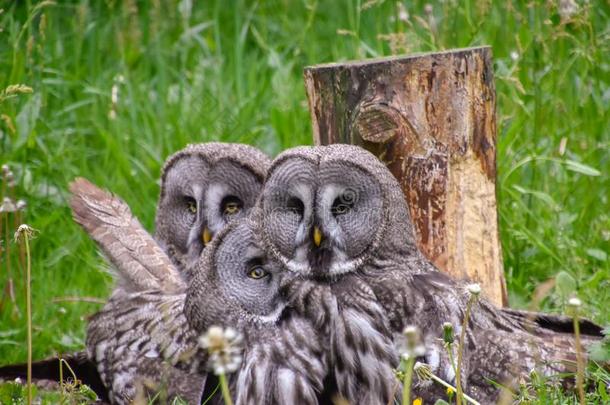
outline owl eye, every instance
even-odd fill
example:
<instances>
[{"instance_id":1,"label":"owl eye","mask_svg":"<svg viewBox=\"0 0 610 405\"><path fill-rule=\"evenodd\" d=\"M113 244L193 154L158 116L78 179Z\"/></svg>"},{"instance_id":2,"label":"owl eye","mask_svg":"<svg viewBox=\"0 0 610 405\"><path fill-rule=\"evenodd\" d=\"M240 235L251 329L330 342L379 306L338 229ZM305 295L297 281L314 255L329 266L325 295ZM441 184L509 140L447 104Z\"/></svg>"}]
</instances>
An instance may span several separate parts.
<instances>
[{"instance_id":1,"label":"owl eye","mask_svg":"<svg viewBox=\"0 0 610 405\"><path fill-rule=\"evenodd\" d=\"M304 210L304 206L303 202L299 199L294 197L290 197L288 201L286 206L288 210L289 210L298 215L303 216Z\"/></svg>"},{"instance_id":2,"label":"owl eye","mask_svg":"<svg viewBox=\"0 0 610 405\"><path fill-rule=\"evenodd\" d=\"M234 196L228 196L223 199L221 204L221 208L224 215L233 215L241 211L242 207L242 203L240 199Z\"/></svg>"},{"instance_id":3,"label":"owl eye","mask_svg":"<svg viewBox=\"0 0 610 405\"><path fill-rule=\"evenodd\" d=\"M197 212L197 205L195 200L191 198L187 198L186 201L187 210L191 213L194 214L198 213Z\"/></svg>"},{"instance_id":4,"label":"owl eye","mask_svg":"<svg viewBox=\"0 0 610 405\"><path fill-rule=\"evenodd\" d=\"M334 216L346 214L348 212L353 208L354 203L352 198L346 198L343 195L335 199L331 208L331 211Z\"/></svg>"},{"instance_id":5,"label":"owl eye","mask_svg":"<svg viewBox=\"0 0 610 405\"><path fill-rule=\"evenodd\" d=\"M248 273L248 277L254 279L261 279L267 276L269 273L262 268L262 267L258 265L249 269Z\"/></svg>"}]
</instances>

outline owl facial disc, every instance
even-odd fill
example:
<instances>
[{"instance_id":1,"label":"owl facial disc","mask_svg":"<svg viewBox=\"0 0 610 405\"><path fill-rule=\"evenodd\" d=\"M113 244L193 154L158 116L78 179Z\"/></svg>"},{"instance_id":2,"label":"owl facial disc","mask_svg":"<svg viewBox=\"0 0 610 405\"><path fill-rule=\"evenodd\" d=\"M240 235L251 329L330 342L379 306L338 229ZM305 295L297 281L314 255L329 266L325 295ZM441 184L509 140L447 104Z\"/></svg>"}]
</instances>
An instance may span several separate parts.
<instances>
[{"instance_id":1,"label":"owl facial disc","mask_svg":"<svg viewBox=\"0 0 610 405\"><path fill-rule=\"evenodd\" d=\"M278 158L270 171L264 187L262 200L263 230L273 252L292 271L315 277L332 277L353 271L367 258L369 248L376 238L382 222L383 197L381 185L367 170L354 164L346 159L328 159L312 153L292 156L289 151L284 159Z\"/></svg>"}]
</instances>

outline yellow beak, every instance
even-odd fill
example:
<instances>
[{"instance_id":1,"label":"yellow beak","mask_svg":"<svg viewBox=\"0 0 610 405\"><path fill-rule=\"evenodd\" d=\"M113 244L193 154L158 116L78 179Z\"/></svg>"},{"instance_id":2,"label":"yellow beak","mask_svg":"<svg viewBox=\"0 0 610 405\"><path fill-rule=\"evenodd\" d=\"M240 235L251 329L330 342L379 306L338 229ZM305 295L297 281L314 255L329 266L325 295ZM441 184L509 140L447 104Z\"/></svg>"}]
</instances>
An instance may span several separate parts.
<instances>
[{"instance_id":1,"label":"yellow beak","mask_svg":"<svg viewBox=\"0 0 610 405\"><path fill-rule=\"evenodd\" d=\"M206 227L205 227L202 235L202 239L205 247L211 240L212 238L212 236L208 228Z\"/></svg>"},{"instance_id":2,"label":"yellow beak","mask_svg":"<svg viewBox=\"0 0 610 405\"><path fill-rule=\"evenodd\" d=\"M322 233L318 227L316 225L314 228L313 236L313 240L316 247L319 247L322 241L323 237Z\"/></svg>"}]
</instances>

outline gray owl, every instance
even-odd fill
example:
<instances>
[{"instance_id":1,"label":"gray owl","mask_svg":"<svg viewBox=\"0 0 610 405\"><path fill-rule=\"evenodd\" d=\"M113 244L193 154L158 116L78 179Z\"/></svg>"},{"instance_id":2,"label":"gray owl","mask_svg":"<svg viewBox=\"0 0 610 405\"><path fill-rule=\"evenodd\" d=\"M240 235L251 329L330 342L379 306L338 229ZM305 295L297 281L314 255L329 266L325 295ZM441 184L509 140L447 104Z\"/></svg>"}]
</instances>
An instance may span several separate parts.
<instances>
[{"instance_id":1,"label":"gray owl","mask_svg":"<svg viewBox=\"0 0 610 405\"><path fill-rule=\"evenodd\" d=\"M160 194L157 209L155 238L181 271L188 268L190 264L197 260L205 245L231 220L245 217L255 203L261 189L263 180L270 162L269 158L256 148L247 145L223 143L192 144L167 159L162 172Z\"/></svg>"},{"instance_id":2,"label":"gray owl","mask_svg":"<svg viewBox=\"0 0 610 405\"><path fill-rule=\"evenodd\" d=\"M207 355L198 348L197 335L189 326L183 312L186 285L178 271L169 258L131 213L128 206L118 198L98 188L84 179L77 179L69 186L72 193L71 205L74 218L96 242L116 271L120 288L116 288L105 306L90 319L87 332L87 346L88 356L96 365L102 381L106 387L112 404L131 404L140 390L145 395L164 390L170 398L179 397L193 404L199 404L205 382L204 367Z\"/></svg>"},{"instance_id":3,"label":"gray owl","mask_svg":"<svg viewBox=\"0 0 610 405\"><path fill-rule=\"evenodd\" d=\"M368 363L361 358L367 353L353 336L333 329L334 303L336 299L339 309L354 308L350 319L344 316L340 324L361 328L363 335L373 336L369 329L375 327L381 337L375 339L380 347L384 347L383 338L396 340L406 325L418 326L429 349L425 359L440 376L453 383L455 376L438 343L444 322L451 322L458 334L469 297L465 283L454 280L440 272L421 254L416 246L412 225L402 191L394 177L378 159L364 149L347 145L332 145L323 147L296 148L279 155L270 167L260 200L262 233L267 249L291 271L302 274L309 282L324 285L327 292L311 292L319 297L309 300L326 308L319 313L305 307L301 310L314 320L327 320L324 331L330 338L331 357L338 386L345 372L360 380L368 380L363 370ZM516 311L498 309L483 298L473 310L467 333L462 380L467 393L485 403L494 402L499 392L488 380L505 383L525 375L536 366L546 375L573 369L574 345L572 330L558 327L562 322L558 317L526 316ZM438 399L440 390L426 389L419 393L426 400ZM586 340L601 336L599 327L583 321L591 335ZM383 356L376 359L386 362L388 367L397 367L397 356ZM360 292L340 299L340 292L350 288L349 283ZM302 288L296 288L296 302L303 301ZM350 390L339 390L341 394L353 395ZM354 359L353 363L345 363L341 358ZM372 387L369 380L365 386Z\"/></svg>"},{"instance_id":4,"label":"gray owl","mask_svg":"<svg viewBox=\"0 0 610 405\"><path fill-rule=\"evenodd\" d=\"M364 263L357 256L367 245L371 237L369 220L381 209L381 203L377 198L375 184L364 176L361 169L351 164L346 164L344 159L322 165L320 152L325 149L304 147L290 150L278 156L270 167L257 212L266 249L292 272L302 276L286 286L285 292L296 311L312 320L326 339L331 368L330 385L337 395L352 403L387 404L401 388L393 372L399 358L394 348L389 322L373 290L358 277L357 271ZM353 191L342 187L343 183L351 184ZM354 206L360 216L347 211ZM335 246L329 243L328 237L334 238Z\"/></svg>"},{"instance_id":5,"label":"gray owl","mask_svg":"<svg viewBox=\"0 0 610 405\"><path fill-rule=\"evenodd\" d=\"M245 343L243 363L237 375L231 375L230 383L238 405L275 404L317 404L327 372L327 364L323 348L313 324L303 317L297 316L286 307L286 302L280 294L281 287L292 275L280 264L266 254L250 220L235 221L218 234L204 254L204 258L193 272L186 299L185 314L193 329L202 332L214 325L236 328L243 334Z\"/></svg>"}]
</instances>

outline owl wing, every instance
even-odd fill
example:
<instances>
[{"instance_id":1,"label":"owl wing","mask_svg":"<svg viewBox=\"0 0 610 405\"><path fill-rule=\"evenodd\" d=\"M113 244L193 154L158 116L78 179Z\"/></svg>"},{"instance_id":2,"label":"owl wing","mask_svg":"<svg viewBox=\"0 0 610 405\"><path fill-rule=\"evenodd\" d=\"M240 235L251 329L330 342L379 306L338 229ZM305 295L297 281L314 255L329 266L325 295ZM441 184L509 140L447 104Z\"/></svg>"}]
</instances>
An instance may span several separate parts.
<instances>
[{"instance_id":1,"label":"owl wing","mask_svg":"<svg viewBox=\"0 0 610 405\"><path fill-rule=\"evenodd\" d=\"M120 281L128 288L132 288L136 290L157 289L168 292L185 290L185 286L178 271L165 253L132 214L128 206L119 198L104 190L97 187L84 178L77 178L69 185L72 196L70 203L74 218L97 243L108 259L118 271Z\"/></svg>"},{"instance_id":2,"label":"owl wing","mask_svg":"<svg viewBox=\"0 0 610 405\"><path fill-rule=\"evenodd\" d=\"M184 294L167 294L157 291L145 291L128 293L122 292L113 296L101 311L97 313L91 318L88 326L86 343L89 357L96 363L101 379L108 388L112 401L121 404L132 403L138 396L163 392L170 397L180 397L190 403L199 403L205 382L206 375L204 368L208 355L198 347L196 334L189 326L183 312Z\"/></svg>"}]
</instances>

